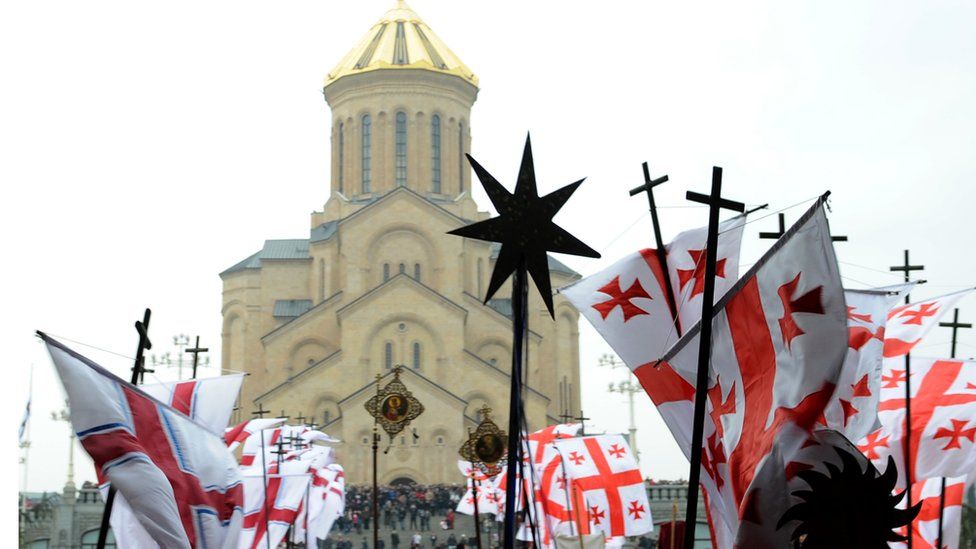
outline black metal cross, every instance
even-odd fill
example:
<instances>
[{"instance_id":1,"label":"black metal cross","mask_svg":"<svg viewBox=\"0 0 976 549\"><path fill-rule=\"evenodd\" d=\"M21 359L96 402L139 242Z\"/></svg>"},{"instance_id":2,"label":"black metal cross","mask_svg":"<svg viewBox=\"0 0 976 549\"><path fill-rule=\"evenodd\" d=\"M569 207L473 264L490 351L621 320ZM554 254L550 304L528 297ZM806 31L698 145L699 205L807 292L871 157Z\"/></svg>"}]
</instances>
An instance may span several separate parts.
<instances>
[{"instance_id":1,"label":"black metal cross","mask_svg":"<svg viewBox=\"0 0 976 549\"><path fill-rule=\"evenodd\" d=\"M924 269L924 265L911 265L909 258L909 250L905 249L904 252L904 264L901 266L892 266L888 268L892 272L904 272L904 282L910 282L910 271L920 271ZM906 293L905 300L906 305L910 302L910 297Z\"/></svg>"},{"instance_id":2,"label":"black metal cross","mask_svg":"<svg viewBox=\"0 0 976 549\"><path fill-rule=\"evenodd\" d=\"M282 418L286 420L290 419L290 416L286 415L285 411L282 408L281 413L278 417Z\"/></svg>"},{"instance_id":3,"label":"black metal cross","mask_svg":"<svg viewBox=\"0 0 976 549\"><path fill-rule=\"evenodd\" d=\"M304 425L304 421L309 418L307 418L300 412L296 417L296 421L297 421L299 425Z\"/></svg>"},{"instance_id":4,"label":"black metal cross","mask_svg":"<svg viewBox=\"0 0 976 549\"><path fill-rule=\"evenodd\" d=\"M144 314L143 320L134 322L139 337L136 357L132 369L131 384L144 383L144 375L146 372L153 373L154 370L145 368L145 362L144 351L152 349L152 344L148 335L148 331L151 315L151 310L146 308Z\"/></svg>"},{"instance_id":5,"label":"black metal cross","mask_svg":"<svg viewBox=\"0 0 976 549\"><path fill-rule=\"evenodd\" d=\"M252 416L253 415L263 419L264 415L270 413L270 410L267 410L263 409L263 403L259 403L258 409L256 411L252 412Z\"/></svg>"},{"instance_id":6,"label":"black metal cross","mask_svg":"<svg viewBox=\"0 0 976 549\"><path fill-rule=\"evenodd\" d=\"M277 462L279 466L282 460L282 456L288 453L288 451L284 450L283 446L284 442L283 437L279 437L276 443L276 450L273 450L270 452L277 455Z\"/></svg>"},{"instance_id":7,"label":"black metal cross","mask_svg":"<svg viewBox=\"0 0 976 549\"><path fill-rule=\"evenodd\" d=\"M579 411L579 416L571 418L581 423L581 427L580 431L581 435L585 435L585 421L592 419L588 417L584 417L583 411L581 408Z\"/></svg>"},{"instance_id":8,"label":"black metal cross","mask_svg":"<svg viewBox=\"0 0 976 549\"><path fill-rule=\"evenodd\" d=\"M969 323L959 323L959 309L955 307L952 322L940 322L938 326L943 327L952 328L951 347L951 351L950 358L956 358L957 336L958 329L969 329L973 328L973 324Z\"/></svg>"},{"instance_id":9,"label":"black metal cross","mask_svg":"<svg viewBox=\"0 0 976 549\"><path fill-rule=\"evenodd\" d=\"M631 197L643 192L647 196L652 222L656 248L657 258L662 267L662 271L664 279L665 295L669 309L673 316L677 314L671 288L669 271L666 261L666 252L660 228L653 192L653 188L669 180L668 175L664 175L655 179L651 178L647 161L642 163L644 179L644 184L628 191Z\"/></svg>"},{"instance_id":10,"label":"black metal cross","mask_svg":"<svg viewBox=\"0 0 976 549\"><path fill-rule=\"evenodd\" d=\"M707 230L705 272L699 340L699 351L697 367L695 409L694 407L692 450L687 501L686 524L696 524L702 449L708 373L711 349L711 336L717 256L719 221L720 209L728 209L742 213L745 209L745 204L721 198L722 168L715 166L712 173L711 191L708 195L687 191L686 198L690 201L709 205L709 221ZM694 541L693 528L687 528L683 547L690 549Z\"/></svg>"},{"instance_id":11,"label":"black metal cross","mask_svg":"<svg viewBox=\"0 0 976 549\"><path fill-rule=\"evenodd\" d=\"M759 232L759 239L777 239L781 237L785 234L785 215L782 213L778 213L778 223L779 227L777 232ZM835 242L847 242L849 237L840 235L836 236L832 235L831 240Z\"/></svg>"},{"instance_id":12,"label":"black metal cross","mask_svg":"<svg viewBox=\"0 0 976 549\"><path fill-rule=\"evenodd\" d=\"M184 352L193 354L192 373L192 379L196 379L197 374L198 360L198 355L209 351L209 348L200 348L200 337L196 335L196 339L194 348L184 350Z\"/></svg>"},{"instance_id":13,"label":"black metal cross","mask_svg":"<svg viewBox=\"0 0 976 549\"><path fill-rule=\"evenodd\" d=\"M312 430L317 430L319 427L319 425L314 419L306 425Z\"/></svg>"},{"instance_id":14,"label":"black metal cross","mask_svg":"<svg viewBox=\"0 0 976 549\"><path fill-rule=\"evenodd\" d=\"M568 423L573 417L571 413L567 410L564 410L563 413L558 416L562 421L564 423Z\"/></svg>"}]
</instances>

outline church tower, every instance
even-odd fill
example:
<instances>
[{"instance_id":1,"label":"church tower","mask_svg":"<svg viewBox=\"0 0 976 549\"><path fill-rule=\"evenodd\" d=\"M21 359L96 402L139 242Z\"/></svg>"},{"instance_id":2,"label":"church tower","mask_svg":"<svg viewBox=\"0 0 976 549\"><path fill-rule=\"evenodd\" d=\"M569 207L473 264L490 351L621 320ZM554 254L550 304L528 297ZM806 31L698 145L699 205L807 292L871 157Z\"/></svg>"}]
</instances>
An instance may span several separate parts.
<instances>
[{"instance_id":1,"label":"church tower","mask_svg":"<svg viewBox=\"0 0 976 549\"><path fill-rule=\"evenodd\" d=\"M471 198L471 173L464 155L471 147L470 113L478 92L478 79L410 7L399 0L326 76L323 93L332 112L330 194L321 212L312 212L309 234L304 238L265 241L262 249L222 272L223 292L222 368L248 372L241 398L241 420L257 407L312 418L329 434L344 441L337 447L338 461L345 466L348 483L369 481L371 419L362 404L375 393L375 375L381 373L385 385L395 365L404 365L403 381L427 409L380 461L380 482L458 483L456 464L458 447L480 419L481 406L493 407L496 421L506 422L511 349L511 302L502 296L483 304L497 249L489 243L448 236L448 231L488 217ZM558 422L561 414L579 412L578 313L560 296L555 296L555 323L537 294L530 299L526 416L531 429ZM550 257L553 288L578 280L577 273ZM497 296L510 295L510 288L502 287Z\"/></svg>"}]
</instances>

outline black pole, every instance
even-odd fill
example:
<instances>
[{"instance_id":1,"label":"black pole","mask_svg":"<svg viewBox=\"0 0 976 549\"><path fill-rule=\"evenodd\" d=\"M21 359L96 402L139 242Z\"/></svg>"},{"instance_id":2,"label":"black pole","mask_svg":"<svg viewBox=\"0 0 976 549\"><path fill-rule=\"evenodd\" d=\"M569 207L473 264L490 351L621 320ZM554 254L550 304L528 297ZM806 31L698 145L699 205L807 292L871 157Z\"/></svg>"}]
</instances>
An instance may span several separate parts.
<instances>
[{"instance_id":1,"label":"black pole","mask_svg":"<svg viewBox=\"0 0 976 549\"><path fill-rule=\"evenodd\" d=\"M148 330L152 311L146 307L142 321L136 321L135 326L139 337L136 355L131 371L130 384L137 385L145 373L144 356L144 351L150 349L152 345L148 335ZM106 544L112 510L116 493L115 485L110 485L101 519L97 548L104 549Z\"/></svg>"},{"instance_id":2,"label":"black pole","mask_svg":"<svg viewBox=\"0 0 976 549\"><path fill-rule=\"evenodd\" d=\"M708 203L709 207L709 220L707 233L705 275L703 293L701 320L701 328L699 336L699 350L695 391L695 401L693 431L686 514L684 545L685 549L692 549L694 542L694 531L697 520L697 506L699 489L704 422L711 344L712 320L714 305L714 286L717 256L717 247L720 209L724 207L744 211L744 205L721 199L722 169L716 166L713 170L710 197L703 197L696 193L689 192L687 196L689 200Z\"/></svg>"},{"instance_id":3,"label":"black pole","mask_svg":"<svg viewBox=\"0 0 976 549\"><path fill-rule=\"evenodd\" d=\"M522 365L525 317L527 313L527 294L528 288L526 263L524 257L519 262L514 274L512 289L513 327L513 348L510 395L508 438L508 458L506 466L506 497L504 523L504 549L513 549L515 545L516 527L515 520L516 496L516 481L517 469L521 462L521 446L520 442L521 424L520 412Z\"/></svg>"},{"instance_id":4,"label":"black pole","mask_svg":"<svg viewBox=\"0 0 976 549\"><path fill-rule=\"evenodd\" d=\"M656 179L651 179L647 162L643 162L642 166L645 184L630 190L629 195L633 196L641 192L646 194L652 221L657 257L663 272L665 291L665 298L674 321L677 322L677 308L671 285L666 252L660 228L653 191L654 187L668 181L668 176L664 175Z\"/></svg>"},{"instance_id":5,"label":"black pole","mask_svg":"<svg viewBox=\"0 0 976 549\"><path fill-rule=\"evenodd\" d=\"M481 549L480 523L478 506L479 490L478 482L476 478L472 478L474 500L473 504L475 529L475 541L477 549Z\"/></svg>"},{"instance_id":6,"label":"black pole","mask_svg":"<svg viewBox=\"0 0 976 549\"><path fill-rule=\"evenodd\" d=\"M377 419L374 415L374 423L372 437L372 503L373 537L373 548L378 549L379 545L379 540L378 485L378 466L377 462L378 458L379 436L377 429ZM380 392L380 384L381 374L376 374L376 385L377 397Z\"/></svg>"},{"instance_id":7,"label":"black pole","mask_svg":"<svg viewBox=\"0 0 976 549\"><path fill-rule=\"evenodd\" d=\"M913 477L911 464L911 362L910 352L905 354L905 412L904 455L903 462L905 470L906 488L906 509L912 507L912 491ZM904 275L904 282L910 282L910 271L921 271L924 267L920 265L914 266L910 264L909 255L907 248L904 252L904 264L900 266L893 266L888 269L892 271L902 271ZM907 529L908 538L907 543L908 549L913 549L913 521L908 522ZM910 295L906 293L905 300L907 306L910 302Z\"/></svg>"},{"instance_id":8,"label":"black pole","mask_svg":"<svg viewBox=\"0 0 976 549\"><path fill-rule=\"evenodd\" d=\"M267 488L268 480L267 475L265 443L265 430L261 428L260 433L261 444L260 447L262 468L263 490L264 521L266 526L265 533L266 543L267 549L270 549L270 538L269 515L267 496Z\"/></svg>"},{"instance_id":9,"label":"black pole","mask_svg":"<svg viewBox=\"0 0 976 549\"><path fill-rule=\"evenodd\" d=\"M950 358L956 358L957 338L957 333L960 328L971 328L974 326L970 323L959 323L959 309L955 307L952 322L940 322L939 327L947 327L952 329ZM938 528L938 548L944 547L943 542L943 535L944 513L946 493L946 479L944 476L941 480L940 498Z\"/></svg>"}]
</instances>

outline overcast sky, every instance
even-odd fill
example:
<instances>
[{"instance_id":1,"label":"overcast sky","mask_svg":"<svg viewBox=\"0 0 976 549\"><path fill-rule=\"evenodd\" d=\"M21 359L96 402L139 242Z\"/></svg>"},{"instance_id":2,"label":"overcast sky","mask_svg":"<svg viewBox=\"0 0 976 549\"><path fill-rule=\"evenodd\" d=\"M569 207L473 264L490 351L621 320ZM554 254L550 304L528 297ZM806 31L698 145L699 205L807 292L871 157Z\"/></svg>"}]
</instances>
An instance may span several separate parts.
<instances>
[{"instance_id":1,"label":"overcast sky","mask_svg":"<svg viewBox=\"0 0 976 549\"><path fill-rule=\"evenodd\" d=\"M898 281L888 270L908 247L929 281L914 296L932 296L976 284L972 215L976 194L976 4L964 1L794 2L472 2L416 0L410 4L477 75L483 85L472 114L473 155L511 187L526 131L531 131L541 192L549 191L586 175L587 180L556 220L605 255L601 260L560 258L586 275L652 242L645 201L625 191L641 182L641 161L672 180L658 192L664 236L707 222L704 209L686 207L685 190L707 191L712 165L724 167L724 191L730 198L779 210L833 190L831 228L851 239L837 247L846 286L859 288ZM37 328L118 354L77 346L78 350L124 376L136 345L133 323L149 305L155 352L166 352L175 333L199 334L219 365L221 284L217 273L259 249L266 238L306 238L310 212L321 208L328 195L330 114L321 93L324 76L393 2L280 1L8 2L0 5L0 170L5 258L3 270L4 412L10 444L27 399L29 370L34 366L34 399L28 488L60 491L66 477L68 427L49 418L63 397L49 360L33 333ZM597 430L626 431L628 421L624 397L604 392L611 375L595 365L608 346L581 320L583 406ZM635 394L643 472L654 478L687 478L687 464L645 394ZM775 216L748 225L742 260L751 264L769 244L755 233L776 228ZM948 330L936 329L919 354L948 354ZM79 449L76 480L94 480L93 470ZM963 334L960 354L976 355L976 334ZM962 320L976 320L976 300L962 302ZM4 477L13 486L16 455L8 451ZM803 210L798 206L785 212L791 221ZM488 199L476 188L475 197L484 208ZM156 373L162 380L176 377L172 370Z\"/></svg>"}]
</instances>

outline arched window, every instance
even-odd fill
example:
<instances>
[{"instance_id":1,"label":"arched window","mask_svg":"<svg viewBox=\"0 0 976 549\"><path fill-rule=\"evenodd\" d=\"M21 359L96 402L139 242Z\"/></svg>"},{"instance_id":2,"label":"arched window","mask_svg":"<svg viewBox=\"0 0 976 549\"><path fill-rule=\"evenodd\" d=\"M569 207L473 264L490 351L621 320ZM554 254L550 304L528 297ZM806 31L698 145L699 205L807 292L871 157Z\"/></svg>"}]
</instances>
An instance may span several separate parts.
<instances>
[{"instance_id":1,"label":"arched window","mask_svg":"<svg viewBox=\"0 0 976 549\"><path fill-rule=\"evenodd\" d=\"M459 191L459 192L463 192L465 188L464 183L464 158L465 154L464 145L464 124L459 122L458 137L458 148L459 152L458 161Z\"/></svg>"},{"instance_id":2,"label":"arched window","mask_svg":"<svg viewBox=\"0 0 976 549\"><path fill-rule=\"evenodd\" d=\"M418 282L421 281L421 268L419 263L415 263L414 266L414 277Z\"/></svg>"},{"instance_id":3,"label":"arched window","mask_svg":"<svg viewBox=\"0 0 976 549\"><path fill-rule=\"evenodd\" d=\"M483 262L482 258L478 258L477 263L477 270L476 274L477 284L477 296L481 297L483 290Z\"/></svg>"},{"instance_id":4,"label":"arched window","mask_svg":"<svg viewBox=\"0 0 976 549\"><path fill-rule=\"evenodd\" d=\"M399 263L398 270L399 268L399 274L405 274L405 268L406 268L404 263Z\"/></svg>"},{"instance_id":5,"label":"arched window","mask_svg":"<svg viewBox=\"0 0 976 549\"><path fill-rule=\"evenodd\" d=\"M441 127L439 115L434 114L431 120L431 147L432 191L435 193L441 193Z\"/></svg>"},{"instance_id":6,"label":"arched window","mask_svg":"<svg viewBox=\"0 0 976 549\"><path fill-rule=\"evenodd\" d=\"M384 365L387 370L392 369L393 365L393 346L392 342L386 342L384 348Z\"/></svg>"},{"instance_id":7,"label":"arched window","mask_svg":"<svg viewBox=\"0 0 976 549\"><path fill-rule=\"evenodd\" d=\"M341 193L343 191L344 183L344 124L340 122L338 132L338 188Z\"/></svg>"},{"instance_id":8,"label":"arched window","mask_svg":"<svg viewBox=\"0 0 976 549\"><path fill-rule=\"evenodd\" d=\"M331 418L331 414L329 410L324 410L322 416L323 414L323 425L327 425L330 422Z\"/></svg>"},{"instance_id":9,"label":"arched window","mask_svg":"<svg viewBox=\"0 0 976 549\"><path fill-rule=\"evenodd\" d=\"M361 127L362 125L362 141L361 162L362 166L361 177L361 187L363 193L371 192L371 118L368 113L362 117Z\"/></svg>"},{"instance_id":10,"label":"arched window","mask_svg":"<svg viewBox=\"0 0 976 549\"><path fill-rule=\"evenodd\" d=\"M383 281L385 282L389 280L390 276L390 264L388 263L384 263L383 266Z\"/></svg>"},{"instance_id":11,"label":"arched window","mask_svg":"<svg viewBox=\"0 0 976 549\"><path fill-rule=\"evenodd\" d=\"M407 177L407 118L405 113L401 111L396 113L395 118L395 184L398 186L405 186Z\"/></svg>"},{"instance_id":12,"label":"arched window","mask_svg":"<svg viewBox=\"0 0 976 549\"><path fill-rule=\"evenodd\" d=\"M413 344L413 367L415 370L419 370L421 366L421 344L415 341Z\"/></svg>"}]
</instances>

